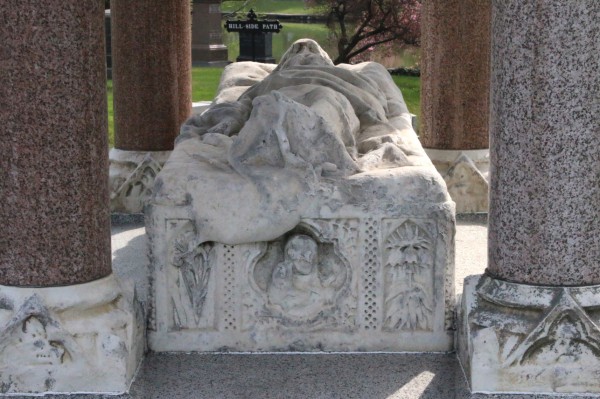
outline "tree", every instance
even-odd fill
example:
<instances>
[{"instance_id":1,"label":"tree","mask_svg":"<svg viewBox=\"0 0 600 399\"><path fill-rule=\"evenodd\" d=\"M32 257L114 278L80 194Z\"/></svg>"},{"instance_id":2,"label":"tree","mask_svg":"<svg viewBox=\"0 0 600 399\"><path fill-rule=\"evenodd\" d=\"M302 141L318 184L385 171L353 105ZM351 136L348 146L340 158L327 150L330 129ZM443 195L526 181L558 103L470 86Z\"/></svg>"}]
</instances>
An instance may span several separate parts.
<instances>
[{"instance_id":1,"label":"tree","mask_svg":"<svg viewBox=\"0 0 600 399\"><path fill-rule=\"evenodd\" d=\"M338 56L334 59L334 63L349 63L355 58L376 46L386 45L389 49L393 45L418 45L420 34L420 16L421 0L305 0L307 6L322 8L322 12L327 16L327 24L337 42Z\"/></svg>"}]
</instances>

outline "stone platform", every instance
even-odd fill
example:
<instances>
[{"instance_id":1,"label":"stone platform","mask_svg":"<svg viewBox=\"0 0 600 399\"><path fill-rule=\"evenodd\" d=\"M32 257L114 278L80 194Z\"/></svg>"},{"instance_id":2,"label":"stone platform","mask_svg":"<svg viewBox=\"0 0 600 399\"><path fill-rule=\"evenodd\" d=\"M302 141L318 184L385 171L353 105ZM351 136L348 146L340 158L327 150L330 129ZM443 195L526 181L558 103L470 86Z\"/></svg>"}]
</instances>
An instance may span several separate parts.
<instances>
[{"instance_id":1,"label":"stone platform","mask_svg":"<svg viewBox=\"0 0 600 399\"><path fill-rule=\"evenodd\" d=\"M382 399L387 398L418 399L554 399L564 397L588 399L596 396L565 396L534 394L524 395L500 395L470 394L455 354L387 354L383 353L339 354L182 354L162 353L147 355L128 394L118 396L100 395L51 395L46 397L53 399L143 399L264 398L357 398ZM113 218L112 241L114 270L122 279L136 282L140 299L147 299L148 288L143 281L148 265L146 253L148 243L141 217L129 216L125 218ZM456 228L456 290L461 293L464 276L482 273L486 266L487 248L487 232L485 216L459 216Z\"/></svg>"},{"instance_id":2,"label":"stone platform","mask_svg":"<svg viewBox=\"0 0 600 399\"><path fill-rule=\"evenodd\" d=\"M102 395L50 395L45 397L52 399L164 399L240 398L356 398L381 399L387 398L418 399L520 399L593 398L598 396L568 396L535 394L503 395L469 394L466 381L455 354L388 354L374 353L352 354L150 354L146 357L128 394L118 396ZM147 304L149 289L145 278L149 265L147 255L148 243L141 215L127 215L123 217L113 217L112 240L114 271L122 280L135 284L140 300ZM456 227L456 291L461 293L464 277L482 273L487 263L487 231L485 215L458 216Z\"/></svg>"}]
</instances>

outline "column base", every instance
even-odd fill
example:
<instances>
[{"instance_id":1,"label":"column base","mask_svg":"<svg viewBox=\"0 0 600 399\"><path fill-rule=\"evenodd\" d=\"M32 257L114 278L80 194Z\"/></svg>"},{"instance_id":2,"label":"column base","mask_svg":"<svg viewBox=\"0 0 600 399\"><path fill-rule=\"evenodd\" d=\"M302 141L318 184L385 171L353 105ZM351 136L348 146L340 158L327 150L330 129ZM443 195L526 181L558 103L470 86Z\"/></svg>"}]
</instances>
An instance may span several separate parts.
<instances>
[{"instance_id":1,"label":"column base","mask_svg":"<svg viewBox=\"0 0 600 399\"><path fill-rule=\"evenodd\" d=\"M0 394L85 393L122 393L128 390L144 351L144 320L143 311L133 295L126 296L114 274L105 278L88 283L61 287L31 288L0 286Z\"/></svg>"},{"instance_id":2,"label":"column base","mask_svg":"<svg viewBox=\"0 0 600 399\"><path fill-rule=\"evenodd\" d=\"M451 198L456 202L456 213L475 213L488 212L489 203L488 198L488 194L489 186L488 182L489 160L489 149L477 150L451 150L425 149L427 154L445 181Z\"/></svg>"},{"instance_id":3,"label":"column base","mask_svg":"<svg viewBox=\"0 0 600 399\"><path fill-rule=\"evenodd\" d=\"M460 323L458 339L459 358L473 392L500 393L600 393L598 378L600 374L600 286L570 287L535 286L505 282L485 276L471 276L465 279L463 298L459 315Z\"/></svg>"},{"instance_id":4,"label":"column base","mask_svg":"<svg viewBox=\"0 0 600 399\"><path fill-rule=\"evenodd\" d=\"M110 150L109 157L110 166L109 171L110 202L111 212L130 213L139 213L143 211L145 202L154 184L155 177L159 173L172 151L132 151L120 150L114 148Z\"/></svg>"},{"instance_id":5,"label":"column base","mask_svg":"<svg viewBox=\"0 0 600 399\"><path fill-rule=\"evenodd\" d=\"M228 57L228 50L226 46L222 44L192 44L192 66L225 66L229 64Z\"/></svg>"}]
</instances>

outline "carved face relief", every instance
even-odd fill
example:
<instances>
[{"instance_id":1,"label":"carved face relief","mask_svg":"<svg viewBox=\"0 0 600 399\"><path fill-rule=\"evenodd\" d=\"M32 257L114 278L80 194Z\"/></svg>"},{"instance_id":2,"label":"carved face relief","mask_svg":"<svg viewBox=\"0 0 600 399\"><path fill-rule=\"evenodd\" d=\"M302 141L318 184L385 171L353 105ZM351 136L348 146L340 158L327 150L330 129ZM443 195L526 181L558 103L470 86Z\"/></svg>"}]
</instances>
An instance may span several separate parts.
<instances>
[{"instance_id":1,"label":"carved face relief","mask_svg":"<svg viewBox=\"0 0 600 399\"><path fill-rule=\"evenodd\" d=\"M23 359L23 363L31 366L54 365L59 365L63 363L68 354L64 346L61 342L50 339L43 323L36 316L30 316L22 322L17 336L13 344L8 346L1 355L5 358Z\"/></svg>"},{"instance_id":2,"label":"carved face relief","mask_svg":"<svg viewBox=\"0 0 600 399\"><path fill-rule=\"evenodd\" d=\"M276 315L280 315L298 321L306 321L315 317L322 311L330 308L334 305L336 296L345 280L346 271L338 259L332 259L324 254L324 250L316 240L306 234L295 234L288 238L283 249L283 259L273 266L266 288L267 308Z\"/></svg>"},{"instance_id":3,"label":"carved face relief","mask_svg":"<svg viewBox=\"0 0 600 399\"><path fill-rule=\"evenodd\" d=\"M308 275L314 272L317 259L317 243L311 238L304 235L295 235L286 244L284 251L286 259L292 262L294 266L294 273L301 275Z\"/></svg>"},{"instance_id":4,"label":"carved face relief","mask_svg":"<svg viewBox=\"0 0 600 399\"><path fill-rule=\"evenodd\" d=\"M323 66L333 66L333 63L326 52L314 41L310 39L300 39L294 43L282 57L278 67L276 70L286 69L300 65Z\"/></svg>"},{"instance_id":5,"label":"carved face relief","mask_svg":"<svg viewBox=\"0 0 600 399\"><path fill-rule=\"evenodd\" d=\"M595 360L599 356L597 349L587 343L583 331L585 331L581 322L571 320L568 316L553 324L550 328L549 334L544 339L539 341L537 346L532 347L530 351L526 352L523 358L523 363L544 364L575 364L586 358Z\"/></svg>"},{"instance_id":6,"label":"carved face relief","mask_svg":"<svg viewBox=\"0 0 600 399\"><path fill-rule=\"evenodd\" d=\"M413 329L429 329L433 315L431 284L433 277L432 273L433 263L433 246L429 235L422 227L411 221L406 221L389 235L385 243L385 309L384 328L394 330Z\"/></svg>"},{"instance_id":7,"label":"carved face relief","mask_svg":"<svg viewBox=\"0 0 600 399\"><path fill-rule=\"evenodd\" d=\"M386 266L398 269L402 269L404 273L413 274L418 274L422 269L430 267L431 260L430 251L432 246L429 238L422 228L411 222L406 222L392 233L388 238L386 242L387 258Z\"/></svg>"}]
</instances>

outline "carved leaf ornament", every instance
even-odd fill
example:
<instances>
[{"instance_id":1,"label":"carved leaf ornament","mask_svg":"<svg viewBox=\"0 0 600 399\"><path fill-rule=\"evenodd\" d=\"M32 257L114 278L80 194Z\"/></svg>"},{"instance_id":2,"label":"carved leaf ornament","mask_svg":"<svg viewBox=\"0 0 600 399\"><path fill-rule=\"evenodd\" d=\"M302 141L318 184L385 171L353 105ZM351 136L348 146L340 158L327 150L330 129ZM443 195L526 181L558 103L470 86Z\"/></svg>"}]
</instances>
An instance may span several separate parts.
<instances>
[{"instance_id":1,"label":"carved leaf ornament","mask_svg":"<svg viewBox=\"0 0 600 399\"><path fill-rule=\"evenodd\" d=\"M179 235L175 241L174 246L175 251L173 259L173 266L179 268L185 288L192 305L196 319L196 323L200 320L206 299L208 282L211 274L211 266L214 256L213 246L211 243L197 244L195 236L192 232L187 232Z\"/></svg>"}]
</instances>

